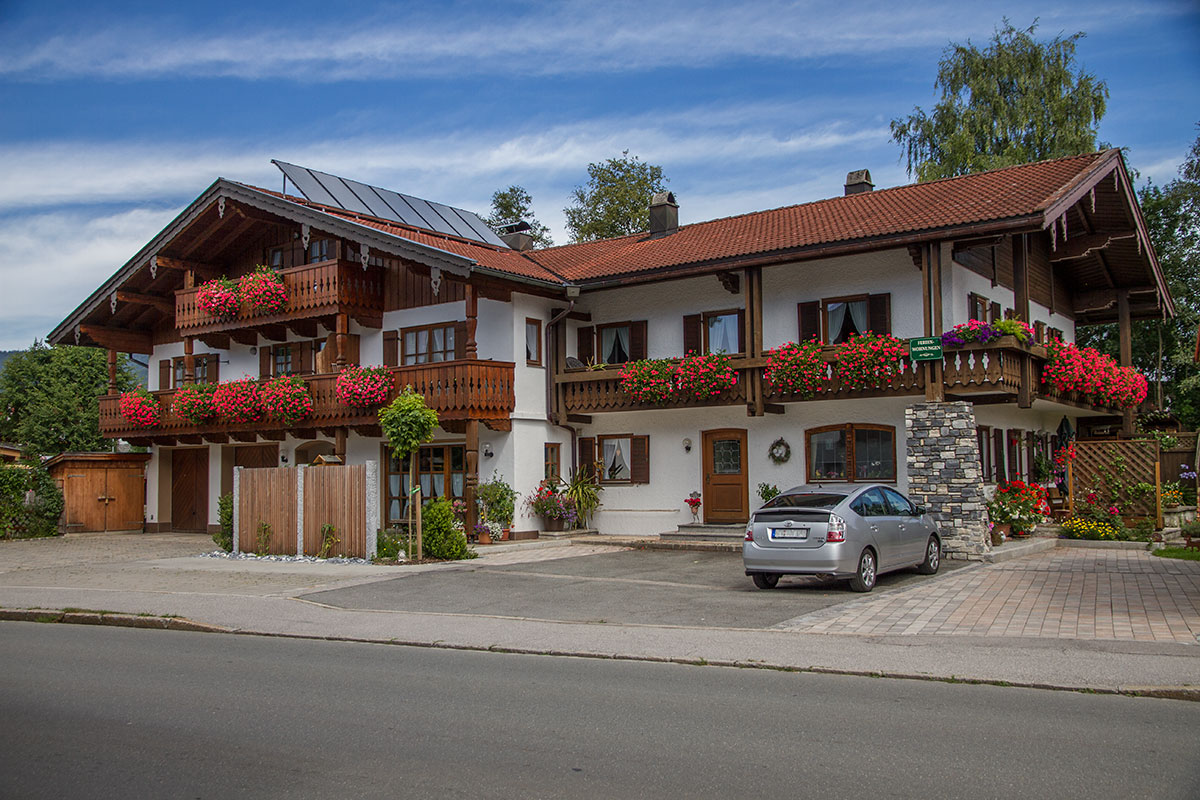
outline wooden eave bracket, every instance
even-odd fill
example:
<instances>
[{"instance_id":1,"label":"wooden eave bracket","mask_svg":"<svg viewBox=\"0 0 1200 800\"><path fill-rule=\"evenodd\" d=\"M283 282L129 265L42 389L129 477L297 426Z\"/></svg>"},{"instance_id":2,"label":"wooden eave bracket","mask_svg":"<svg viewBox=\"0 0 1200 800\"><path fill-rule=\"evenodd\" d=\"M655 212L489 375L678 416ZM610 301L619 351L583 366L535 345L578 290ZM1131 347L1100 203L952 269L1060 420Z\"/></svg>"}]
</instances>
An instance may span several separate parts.
<instances>
[{"instance_id":1,"label":"wooden eave bracket","mask_svg":"<svg viewBox=\"0 0 1200 800\"><path fill-rule=\"evenodd\" d=\"M123 290L118 290L110 297L110 308L112 313L116 313L116 306L120 302L152 307L166 314L174 315L175 310L175 299L159 295Z\"/></svg>"},{"instance_id":2,"label":"wooden eave bracket","mask_svg":"<svg viewBox=\"0 0 1200 800\"><path fill-rule=\"evenodd\" d=\"M83 337L87 337L98 345L118 352L143 354L148 355L152 353L153 347L152 337L149 332L142 332L119 328L112 328L95 325L81 324L76 327L75 336L75 343L80 344Z\"/></svg>"},{"instance_id":3,"label":"wooden eave bracket","mask_svg":"<svg viewBox=\"0 0 1200 800\"><path fill-rule=\"evenodd\" d=\"M1054 264L1069 260L1083 258L1107 249L1112 242L1137 237L1137 232L1133 230L1123 230L1115 232L1079 235L1059 243L1055 250L1050 255L1050 262Z\"/></svg>"},{"instance_id":4,"label":"wooden eave bracket","mask_svg":"<svg viewBox=\"0 0 1200 800\"><path fill-rule=\"evenodd\" d=\"M152 272L157 268L183 272L192 271L199 277L210 279L220 276L220 269L205 263L156 255L151 260Z\"/></svg>"}]
</instances>

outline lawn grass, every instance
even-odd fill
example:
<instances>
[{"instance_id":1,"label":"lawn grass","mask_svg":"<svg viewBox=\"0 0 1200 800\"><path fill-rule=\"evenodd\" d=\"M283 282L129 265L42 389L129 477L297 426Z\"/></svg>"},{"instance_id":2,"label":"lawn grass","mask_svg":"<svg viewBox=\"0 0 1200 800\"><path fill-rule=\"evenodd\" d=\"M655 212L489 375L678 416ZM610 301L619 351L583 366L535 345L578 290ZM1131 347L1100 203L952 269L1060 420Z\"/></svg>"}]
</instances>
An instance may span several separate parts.
<instances>
[{"instance_id":1,"label":"lawn grass","mask_svg":"<svg viewBox=\"0 0 1200 800\"><path fill-rule=\"evenodd\" d=\"M1200 561L1200 550L1184 548L1185 547L1166 547L1153 551L1154 555L1169 558L1188 560Z\"/></svg>"}]
</instances>

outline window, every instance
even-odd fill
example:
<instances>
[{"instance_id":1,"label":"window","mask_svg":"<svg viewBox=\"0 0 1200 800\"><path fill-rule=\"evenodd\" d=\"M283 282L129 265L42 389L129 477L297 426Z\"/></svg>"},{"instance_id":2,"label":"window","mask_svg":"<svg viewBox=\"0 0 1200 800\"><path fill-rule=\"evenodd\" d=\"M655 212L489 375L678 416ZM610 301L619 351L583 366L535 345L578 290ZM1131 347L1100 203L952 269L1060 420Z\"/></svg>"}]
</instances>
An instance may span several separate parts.
<instances>
[{"instance_id":1,"label":"window","mask_svg":"<svg viewBox=\"0 0 1200 800\"><path fill-rule=\"evenodd\" d=\"M647 358L647 320L604 323L600 325L577 328L577 358L584 363L620 364ZM700 315L694 315L694 331L692 349L700 349ZM685 329L688 324L689 317L685 317Z\"/></svg>"},{"instance_id":2,"label":"window","mask_svg":"<svg viewBox=\"0 0 1200 800\"><path fill-rule=\"evenodd\" d=\"M417 460L417 478L424 498L441 497L453 500L463 498L466 482L465 449L464 445L426 445L419 450ZM385 514L387 525L403 524L406 520L409 491L409 463L407 458L399 458L387 447L385 462Z\"/></svg>"},{"instance_id":3,"label":"window","mask_svg":"<svg viewBox=\"0 0 1200 800\"><path fill-rule=\"evenodd\" d=\"M194 384L216 383L218 354L212 354L194 355ZM184 357L176 357L171 360L172 376L172 386L176 388L184 384Z\"/></svg>"},{"instance_id":4,"label":"window","mask_svg":"<svg viewBox=\"0 0 1200 800\"><path fill-rule=\"evenodd\" d=\"M307 258L308 263L316 263L331 260L333 257L333 240L327 239L314 239L309 242Z\"/></svg>"},{"instance_id":5,"label":"window","mask_svg":"<svg viewBox=\"0 0 1200 800\"><path fill-rule=\"evenodd\" d=\"M830 481L892 481L896 480L895 427L869 424L846 424L812 429L806 432L806 449L808 456L808 478L809 482Z\"/></svg>"},{"instance_id":6,"label":"window","mask_svg":"<svg viewBox=\"0 0 1200 800\"><path fill-rule=\"evenodd\" d=\"M703 315L704 352L709 353L721 352L730 354L741 352L741 328L740 323L741 315L737 310L721 312L710 312Z\"/></svg>"},{"instance_id":7,"label":"window","mask_svg":"<svg viewBox=\"0 0 1200 800\"><path fill-rule=\"evenodd\" d=\"M866 333L891 334L890 294L883 293L827 298L821 301L806 301L798 304L798 325L800 341L818 338L829 344L843 343L853 335Z\"/></svg>"},{"instance_id":8,"label":"window","mask_svg":"<svg viewBox=\"0 0 1200 800\"><path fill-rule=\"evenodd\" d=\"M885 486L882 491L889 507L891 514L895 516L917 516L916 509L910 501L898 492Z\"/></svg>"},{"instance_id":9,"label":"window","mask_svg":"<svg viewBox=\"0 0 1200 800\"><path fill-rule=\"evenodd\" d=\"M633 360L631 354L631 323L626 323L597 326L597 332L600 348L600 360L607 364L620 364Z\"/></svg>"},{"instance_id":10,"label":"window","mask_svg":"<svg viewBox=\"0 0 1200 800\"><path fill-rule=\"evenodd\" d=\"M615 434L596 437L581 437L578 441L579 468L592 475L592 469L598 469L600 483L619 483L632 484L649 483L650 477L648 435Z\"/></svg>"},{"instance_id":11,"label":"window","mask_svg":"<svg viewBox=\"0 0 1200 800\"><path fill-rule=\"evenodd\" d=\"M546 443L544 446L544 478L555 482L561 478L561 445L558 443Z\"/></svg>"},{"instance_id":12,"label":"window","mask_svg":"<svg viewBox=\"0 0 1200 800\"><path fill-rule=\"evenodd\" d=\"M407 328L402 331L402 365L410 365L454 360L456 351L456 325L452 323Z\"/></svg>"},{"instance_id":13,"label":"window","mask_svg":"<svg viewBox=\"0 0 1200 800\"><path fill-rule=\"evenodd\" d=\"M287 375L293 372L292 346L289 344L280 344L272 346L272 375Z\"/></svg>"},{"instance_id":14,"label":"window","mask_svg":"<svg viewBox=\"0 0 1200 800\"><path fill-rule=\"evenodd\" d=\"M284 263L284 247L274 247L269 250L268 255L268 265L274 269L279 269L283 267Z\"/></svg>"},{"instance_id":15,"label":"window","mask_svg":"<svg viewBox=\"0 0 1200 800\"><path fill-rule=\"evenodd\" d=\"M541 366L542 360L541 334L542 324L541 320L532 318L526 318L525 325L525 347L527 364L535 366Z\"/></svg>"},{"instance_id":16,"label":"window","mask_svg":"<svg viewBox=\"0 0 1200 800\"><path fill-rule=\"evenodd\" d=\"M989 305L987 298L975 293L969 293L968 298L967 318L985 322L988 321Z\"/></svg>"},{"instance_id":17,"label":"window","mask_svg":"<svg viewBox=\"0 0 1200 800\"><path fill-rule=\"evenodd\" d=\"M866 333L870 328L868 317L868 305L866 295L860 298L829 300L825 304L826 341L830 343L842 343L848 340L852 335Z\"/></svg>"},{"instance_id":18,"label":"window","mask_svg":"<svg viewBox=\"0 0 1200 800\"><path fill-rule=\"evenodd\" d=\"M880 489L874 488L860 495L851 505L851 509L861 516L868 517L886 516L890 514Z\"/></svg>"},{"instance_id":19,"label":"window","mask_svg":"<svg viewBox=\"0 0 1200 800\"><path fill-rule=\"evenodd\" d=\"M993 464L992 446L993 442L990 425L977 425L977 439L979 451L981 471L981 476L984 481L989 483L993 481Z\"/></svg>"}]
</instances>

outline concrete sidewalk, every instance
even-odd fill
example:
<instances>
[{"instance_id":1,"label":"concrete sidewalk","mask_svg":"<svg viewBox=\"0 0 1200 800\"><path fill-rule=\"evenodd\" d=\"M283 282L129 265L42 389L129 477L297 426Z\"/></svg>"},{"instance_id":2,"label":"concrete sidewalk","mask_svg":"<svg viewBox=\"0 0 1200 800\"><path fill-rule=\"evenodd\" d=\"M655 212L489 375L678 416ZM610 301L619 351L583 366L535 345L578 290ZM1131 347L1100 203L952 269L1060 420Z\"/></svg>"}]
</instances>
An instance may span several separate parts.
<instances>
[{"instance_id":1,"label":"concrete sidewalk","mask_svg":"<svg viewBox=\"0 0 1200 800\"><path fill-rule=\"evenodd\" d=\"M141 614L176 615L236 632L518 652L660 660L990 682L1103 691L1135 691L1148 686L1200 688L1200 648L1193 642L1020 636L990 623L982 636L973 629L934 634L939 626L896 625L915 609L927 621L949 618L940 601L962 592L958 582L975 583L981 592L992 576L1025 573L1048 575L1078 570L1078 565L1051 562L1060 553L1088 553L1093 551L1064 551L955 572L874 597L851 595L828 611L829 616L766 629L525 619L517 616L339 608L307 599L306 595L432 572L452 572L464 567L452 564L397 568L345 565L230 562L187 555L209 549L205 541L169 537L142 541L65 541L0 544L0 605L6 609L75 607ZM534 564L613 552L613 548L564 544L560 547L496 552L470 565ZM875 621L894 620L887 626L863 626L853 634L833 622L848 614ZM1194 585L1200 578L1200 565L1171 562L1180 579ZM1151 562L1129 561L1129 567L1152 577L1160 558ZM120 554L108 560L82 557L86 550ZM1153 577L1145 585L1153 589L1162 583ZM151 552L152 558L138 559L139 552Z\"/></svg>"}]
</instances>

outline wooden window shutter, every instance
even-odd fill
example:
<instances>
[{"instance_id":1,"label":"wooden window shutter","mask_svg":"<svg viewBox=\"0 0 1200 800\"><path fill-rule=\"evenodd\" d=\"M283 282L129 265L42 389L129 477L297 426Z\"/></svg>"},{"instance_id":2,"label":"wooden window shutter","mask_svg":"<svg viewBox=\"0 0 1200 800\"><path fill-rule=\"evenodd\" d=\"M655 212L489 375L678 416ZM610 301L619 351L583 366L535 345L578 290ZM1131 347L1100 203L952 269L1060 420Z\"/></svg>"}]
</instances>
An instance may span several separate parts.
<instances>
[{"instance_id":1,"label":"wooden window shutter","mask_svg":"<svg viewBox=\"0 0 1200 800\"><path fill-rule=\"evenodd\" d=\"M1005 438L1003 429L997 428L993 430L993 454L994 463L993 476L995 481L999 482L1003 480L1005 475Z\"/></svg>"},{"instance_id":2,"label":"wooden window shutter","mask_svg":"<svg viewBox=\"0 0 1200 800\"><path fill-rule=\"evenodd\" d=\"M1001 304L997 302L992 302L990 306L989 322L996 322L1001 320L1002 316Z\"/></svg>"},{"instance_id":3,"label":"wooden window shutter","mask_svg":"<svg viewBox=\"0 0 1200 800\"><path fill-rule=\"evenodd\" d=\"M398 331L394 330L384 331L383 338L383 365L391 367L397 366L399 362L398 357Z\"/></svg>"},{"instance_id":4,"label":"wooden window shutter","mask_svg":"<svg viewBox=\"0 0 1200 800\"><path fill-rule=\"evenodd\" d=\"M595 439L592 437L581 437L577 440L578 450L578 463L577 468L583 475L594 476L595 472L594 468L596 457Z\"/></svg>"},{"instance_id":5,"label":"wooden window shutter","mask_svg":"<svg viewBox=\"0 0 1200 800\"><path fill-rule=\"evenodd\" d=\"M272 374L272 352L273 348L269 345L263 345L259 347L260 373L260 379L270 378Z\"/></svg>"},{"instance_id":6,"label":"wooden window shutter","mask_svg":"<svg viewBox=\"0 0 1200 800\"><path fill-rule=\"evenodd\" d=\"M207 381L211 384L215 384L219 382L219 370L220 358L219 354L214 353L207 355Z\"/></svg>"},{"instance_id":7,"label":"wooden window shutter","mask_svg":"<svg viewBox=\"0 0 1200 800\"><path fill-rule=\"evenodd\" d=\"M1003 318L1006 320L1011 320L1016 318L1016 314L1015 309L1011 308L1005 308Z\"/></svg>"},{"instance_id":8,"label":"wooden window shutter","mask_svg":"<svg viewBox=\"0 0 1200 800\"><path fill-rule=\"evenodd\" d=\"M314 371L314 352L313 341L309 340L305 340L300 343L300 358L298 364L294 364L295 371L301 374L312 374Z\"/></svg>"},{"instance_id":9,"label":"wooden window shutter","mask_svg":"<svg viewBox=\"0 0 1200 800\"><path fill-rule=\"evenodd\" d=\"M466 358L467 324L464 320L455 322L454 327L454 339L455 343L454 350L454 359L459 360Z\"/></svg>"},{"instance_id":10,"label":"wooden window shutter","mask_svg":"<svg viewBox=\"0 0 1200 800\"><path fill-rule=\"evenodd\" d=\"M745 330L746 317L744 309L738 309L737 314L738 338L738 353L746 353L746 348L745 344L746 338L746 328Z\"/></svg>"},{"instance_id":11,"label":"wooden window shutter","mask_svg":"<svg viewBox=\"0 0 1200 800\"><path fill-rule=\"evenodd\" d=\"M801 342L816 338L821 339L821 326L820 303L816 301L798 303L799 338Z\"/></svg>"},{"instance_id":12,"label":"wooden window shutter","mask_svg":"<svg viewBox=\"0 0 1200 800\"><path fill-rule=\"evenodd\" d=\"M159 363L159 369L158 390L166 390L171 388L173 372L172 369L172 363L170 359L162 359Z\"/></svg>"},{"instance_id":13,"label":"wooden window shutter","mask_svg":"<svg viewBox=\"0 0 1200 800\"><path fill-rule=\"evenodd\" d=\"M1013 429L1008 429L1006 438L1008 467L1007 474L1008 480L1016 480L1020 479L1020 454L1019 443L1020 431Z\"/></svg>"},{"instance_id":14,"label":"wooden window shutter","mask_svg":"<svg viewBox=\"0 0 1200 800\"><path fill-rule=\"evenodd\" d=\"M683 344L684 356L691 352L701 353L703 351L702 338L702 317L698 314L686 315L683 318Z\"/></svg>"},{"instance_id":15,"label":"wooden window shutter","mask_svg":"<svg viewBox=\"0 0 1200 800\"><path fill-rule=\"evenodd\" d=\"M890 293L868 295L868 322L871 332L878 334L891 334L890 303Z\"/></svg>"},{"instance_id":16,"label":"wooden window shutter","mask_svg":"<svg viewBox=\"0 0 1200 800\"><path fill-rule=\"evenodd\" d=\"M630 468L631 482L635 484L645 484L650 482L650 473L648 436L631 436L631 459Z\"/></svg>"},{"instance_id":17,"label":"wooden window shutter","mask_svg":"<svg viewBox=\"0 0 1200 800\"><path fill-rule=\"evenodd\" d=\"M298 374L304 371L303 350L303 343L298 341L289 344L291 363L290 374Z\"/></svg>"},{"instance_id":18,"label":"wooden window shutter","mask_svg":"<svg viewBox=\"0 0 1200 800\"><path fill-rule=\"evenodd\" d=\"M1061 341L1063 337L1063 331L1060 329L1054 327L1050 327L1048 333L1048 339L1053 340Z\"/></svg>"},{"instance_id":19,"label":"wooden window shutter","mask_svg":"<svg viewBox=\"0 0 1200 800\"><path fill-rule=\"evenodd\" d=\"M641 321L635 321L630 323L630 360L634 361L639 360L646 359L648 350L647 346L648 332L647 321L643 320Z\"/></svg>"},{"instance_id":20,"label":"wooden window shutter","mask_svg":"<svg viewBox=\"0 0 1200 800\"><path fill-rule=\"evenodd\" d=\"M1046 326L1044 322L1038 321L1034 325L1034 341L1038 344L1044 344L1045 342Z\"/></svg>"},{"instance_id":21,"label":"wooden window shutter","mask_svg":"<svg viewBox=\"0 0 1200 800\"><path fill-rule=\"evenodd\" d=\"M586 365L594 360L595 346L595 330L593 326L584 326L577 329L577 358Z\"/></svg>"}]
</instances>

